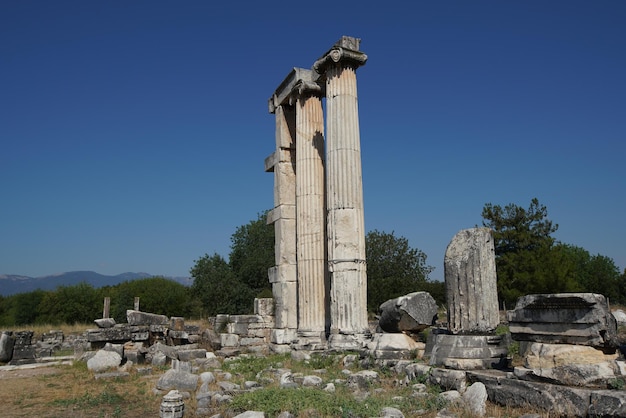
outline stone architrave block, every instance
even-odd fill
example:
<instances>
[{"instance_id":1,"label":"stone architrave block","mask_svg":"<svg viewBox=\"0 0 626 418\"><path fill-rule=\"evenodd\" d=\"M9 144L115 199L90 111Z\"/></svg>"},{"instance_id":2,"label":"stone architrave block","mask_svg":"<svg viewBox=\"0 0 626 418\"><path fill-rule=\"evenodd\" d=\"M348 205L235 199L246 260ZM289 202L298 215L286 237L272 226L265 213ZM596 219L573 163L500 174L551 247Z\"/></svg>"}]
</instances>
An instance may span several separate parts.
<instances>
[{"instance_id":1,"label":"stone architrave block","mask_svg":"<svg viewBox=\"0 0 626 418\"><path fill-rule=\"evenodd\" d=\"M590 293L563 293L561 294L537 294L524 296L518 299L515 309L507 313L511 335L514 340L556 344L586 345L606 350L615 350L617 346L617 325L614 317L610 312L606 298L602 295Z\"/></svg>"},{"instance_id":2,"label":"stone architrave block","mask_svg":"<svg viewBox=\"0 0 626 418\"><path fill-rule=\"evenodd\" d=\"M455 235L447 247L444 259L444 271L447 294L448 308L448 328L453 333L489 333L495 330L500 321L497 292L497 282L494 244L490 228L473 228L462 230Z\"/></svg>"},{"instance_id":3,"label":"stone architrave block","mask_svg":"<svg viewBox=\"0 0 626 418\"><path fill-rule=\"evenodd\" d=\"M429 327L435 323L437 315L437 304L430 294L426 292L415 292L389 300L380 305L379 310L380 314L379 325L382 330L389 333L412 332L418 332Z\"/></svg>"},{"instance_id":4,"label":"stone architrave block","mask_svg":"<svg viewBox=\"0 0 626 418\"><path fill-rule=\"evenodd\" d=\"M135 310L126 310L127 321L129 325L157 325L168 324L169 320L167 316L163 315L156 314L143 312Z\"/></svg>"}]
</instances>

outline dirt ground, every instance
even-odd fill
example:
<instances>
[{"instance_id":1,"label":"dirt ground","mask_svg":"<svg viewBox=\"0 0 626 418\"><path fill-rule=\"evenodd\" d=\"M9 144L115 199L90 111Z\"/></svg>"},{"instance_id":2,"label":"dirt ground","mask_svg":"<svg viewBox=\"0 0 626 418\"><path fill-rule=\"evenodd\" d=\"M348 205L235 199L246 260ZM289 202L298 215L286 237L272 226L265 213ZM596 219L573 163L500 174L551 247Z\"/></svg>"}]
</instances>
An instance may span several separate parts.
<instances>
[{"instance_id":1,"label":"dirt ground","mask_svg":"<svg viewBox=\"0 0 626 418\"><path fill-rule=\"evenodd\" d=\"M69 417L73 418L114 417L135 417L158 416L161 398L152 395L149 390L155 385L150 380L134 375L128 378L97 381L86 370L68 365L55 365L35 368L17 368L5 366L0 367L0 404L2 408L1 416L10 418L15 417Z\"/></svg>"}]
</instances>

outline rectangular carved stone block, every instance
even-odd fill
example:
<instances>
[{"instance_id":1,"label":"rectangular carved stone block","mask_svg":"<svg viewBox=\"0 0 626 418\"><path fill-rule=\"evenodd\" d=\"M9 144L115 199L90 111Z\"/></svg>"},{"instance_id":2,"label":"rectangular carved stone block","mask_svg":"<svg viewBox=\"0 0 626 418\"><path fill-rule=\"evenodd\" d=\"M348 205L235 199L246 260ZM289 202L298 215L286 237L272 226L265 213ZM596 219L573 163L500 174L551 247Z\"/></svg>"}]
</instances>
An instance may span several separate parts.
<instances>
[{"instance_id":1,"label":"rectangular carved stone block","mask_svg":"<svg viewBox=\"0 0 626 418\"><path fill-rule=\"evenodd\" d=\"M528 295L518 299L515 309L507 313L511 335L514 340L561 344L586 345L606 349L615 349L617 345L617 324L609 309L608 304L604 296L590 293L566 293L562 294L544 294Z\"/></svg>"}]
</instances>

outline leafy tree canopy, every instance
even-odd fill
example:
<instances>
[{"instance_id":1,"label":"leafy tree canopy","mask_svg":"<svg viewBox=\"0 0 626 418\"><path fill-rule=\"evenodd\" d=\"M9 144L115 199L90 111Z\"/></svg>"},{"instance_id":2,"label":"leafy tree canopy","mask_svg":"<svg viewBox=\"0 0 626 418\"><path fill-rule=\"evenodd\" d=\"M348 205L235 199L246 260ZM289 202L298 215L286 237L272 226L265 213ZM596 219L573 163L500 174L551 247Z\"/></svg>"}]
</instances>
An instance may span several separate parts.
<instances>
[{"instance_id":1,"label":"leafy tree canopy","mask_svg":"<svg viewBox=\"0 0 626 418\"><path fill-rule=\"evenodd\" d=\"M425 288L432 287L427 276L433 271L433 267L426 265L426 254L418 249L410 247L408 240L403 237L394 236L394 232L387 233L374 230L367 233L366 238L367 271L368 291L368 310L375 313L381 304L390 299L420 290L429 291Z\"/></svg>"},{"instance_id":2,"label":"leafy tree canopy","mask_svg":"<svg viewBox=\"0 0 626 418\"><path fill-rule=\"evenodd\" d=\"M240 226L231 237L231 251L229 257L229 263L235 277L242 283L248 286L256 295L260 293L264 290L271 290L270 284L268 278L268 269L275 265L274 239L275 241L274 225L268 225L266 221L267 211L258 215L256 220L252 220L248 224Z\"/></svg>"},{"instance_id":3,"label":"leafy tree canopy","mask_svg":"<svg viewBox=\"0 0 626 418\"><path fill-rule=\"evenodd\" d=\"M215 253L211 256L206 255L195 261L195 266L190 270L193 281L191 288L191 293L194 299L198 301L203 315L214 316L221 313L238 314L250 313L252 309L254 296L253 290L237 278L229 265L219 254Z\"/></svg>"}]
</instances>

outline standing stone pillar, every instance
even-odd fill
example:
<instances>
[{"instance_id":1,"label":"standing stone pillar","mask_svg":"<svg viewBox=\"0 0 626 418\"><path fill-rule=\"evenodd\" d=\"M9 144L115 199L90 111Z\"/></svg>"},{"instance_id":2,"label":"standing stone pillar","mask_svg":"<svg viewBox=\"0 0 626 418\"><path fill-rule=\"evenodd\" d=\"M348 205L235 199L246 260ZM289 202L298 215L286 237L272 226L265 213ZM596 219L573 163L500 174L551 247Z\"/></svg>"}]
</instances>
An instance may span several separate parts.
<instances>
[{"instance_id":1,"label":"standing stone pillar","mask_svg":"<svg viewBox=\"0 0 626 418\"><path fill-rule=\"evenodd\" d=\"M323 113L321 98L321 87L313 82L310 70L305 74L309 77L298 81L293 91L296 102L296 208L297 230L298 324L299 343L303 344L310 343L320 343L325 340L326 316L326 283L327 279L326 268L326 224L325 203Z\"/></svg>"},{"instance_id":2,"label":"standing stone pillar","mask_svg":"<svg viewBox=\"0 0 626 418\"><path fill-rule=\"evenodd\" d=\"M268 213L267 220L268 224L274 224L275 230L275 265L268 272L275 302L275 325L277 330L272 331L271 342L277 344L289 344L294 340L297 326L296 237L296 223L295 206L296 202L295 185L295 109L287 104L283 105L270 100L270 112L275 114L276 120L276 151L265 160L265 171L274 172L274 208Z\"/></svg>"},{"instance_id":3,"label":"standing stone pillar","mask_svg":"<svg viewBox=\"0 0 626 418\"><path fill-rule=\"evenodd\" d=\"M444 259L444 266L448 305L448 318L449 330L453 333L489 333L495 330L499 323L499 312L498 305L494 242L489 228L473 228L459 231L447 247Z\"/></svg>"},{"instance_id":4,"label":"standing stone pillar","mask_svg":"<svg viewBox=\"0 0 626 418\"><path fill-rule=\"evenodd\" d=\"M326 83L327 132L326 170L327 178L328 264L330 278L330 306L331 324L329 346L336 348L351 348L359 345L360 337L368 333L367 308L367 289L362 180L356 80L356 69L367 61L367 56L359 50L359 39L344 37L314 64L313 68Z\"/></svg>"}]
</instances>

